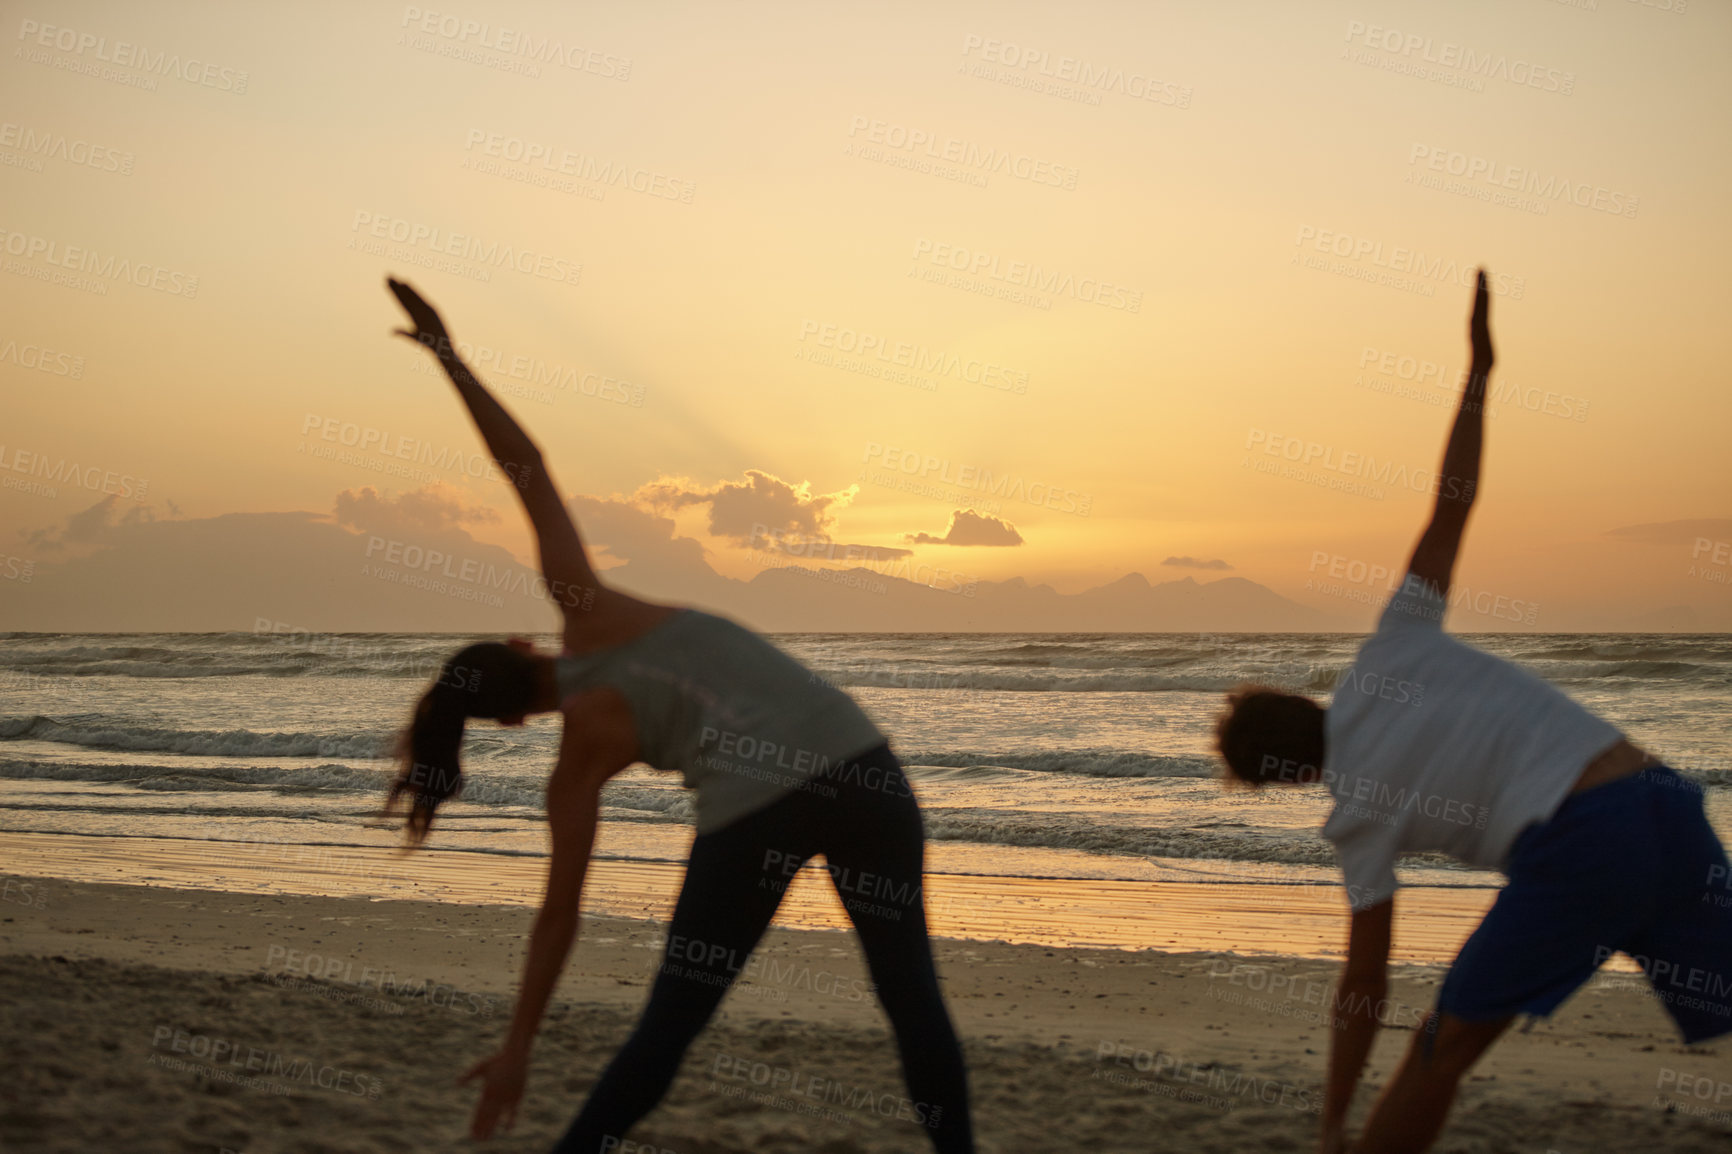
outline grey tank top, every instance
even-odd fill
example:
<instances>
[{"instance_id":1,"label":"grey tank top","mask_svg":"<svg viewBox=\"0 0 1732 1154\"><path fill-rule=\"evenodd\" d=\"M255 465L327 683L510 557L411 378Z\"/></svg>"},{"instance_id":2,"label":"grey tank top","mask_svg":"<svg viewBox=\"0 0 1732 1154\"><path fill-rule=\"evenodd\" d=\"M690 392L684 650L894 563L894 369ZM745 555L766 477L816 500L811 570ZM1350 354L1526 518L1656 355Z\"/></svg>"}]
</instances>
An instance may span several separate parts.
<instances>
[{"instance_id":1,"label":"grey tank top","mask_svg":"<svg viewBox=\"0 0 1732 1154\"><path fill-rule=\"evenodd\" d=\"M720 829L886 742L884 736L848 694L826 683L768 640L729 620L687 608L616 648L556 659L556 682L562 699L582 690L606 687L620 692L631 708L642 760L655 768L680 772L695 793L696 829L701 834Z\"/></svg>"}]
</instances>

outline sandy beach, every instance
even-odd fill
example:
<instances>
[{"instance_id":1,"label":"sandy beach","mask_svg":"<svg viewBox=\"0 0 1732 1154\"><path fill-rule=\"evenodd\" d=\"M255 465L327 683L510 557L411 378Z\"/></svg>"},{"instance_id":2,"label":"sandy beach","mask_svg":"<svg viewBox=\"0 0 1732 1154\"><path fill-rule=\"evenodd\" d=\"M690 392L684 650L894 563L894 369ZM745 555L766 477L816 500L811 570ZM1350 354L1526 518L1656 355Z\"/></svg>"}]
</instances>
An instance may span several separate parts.
<instances>
[{"instance_id":1,"label":"sandy beach","mask_svg":"<svg viewBox=\"0 0 1732 1154\"><path fill-rule=\"evenodd\" d=\"M1047 0L926 3L213 2L42 0L9 12L0 116L0 1154L546 1154L594 1096L614 1154L927 1154L935 1139L985 1154L1345 1154L1368 1127L1444 1154L1732 1154L1732 395L1726 370L1732 236L1732 0L1531 0L1466 4ZM512 1131L467 1137L484 1089L489 1124L515 1092L532 1009L545 1005ZM1500 1019L1590 975L1547 1020ZM548 927L511 1029L543 899ZM1379 1025L1351 1103L1343 1087Z\"/></svg>"},{"instance_id":2,"label":"sandy beach","mask_svg":"<svg viewBox=\"0 0 1732 1154\"><path fill-rule=\"evenodd\" d=\"M531 915L523 903L437 902L76 881L11 874L4 882L0 944L6 1047L0 1132L5 1149L282 1152L474 1149L462 1136L473 1094L451 1082L502 1034ZM1072 948L948 937L937 942L939 966L969 1059L980 1149L986 1152L1307 1149L1312 1142L1328 1043L1324 1023L1336 965L1325 958L1198 951ZM917 1151L927 1148L852 938L835 930L775 927L691 1054L670 1096L634 1137L649 1149L685 1154L757 1151ZM1510 1035L1469 1080L1440 1151L1724 1150L1732 1128L1732 1056L1723 1045L1685 1048L1636 976L1604 972L1549 1021ZM659 920L590 914L537 1048L529 1093L515 1133L489 1149L543 1150L568 1121L640 1007L664 940ZM1381 1085L1433 997L1441 966L1397 966L1368 1086ZM1051 885L1042 900L1051 905L1092 882ZM604 878L586 904L606 909L611 898Z\"/></svg>"}]
</instances>

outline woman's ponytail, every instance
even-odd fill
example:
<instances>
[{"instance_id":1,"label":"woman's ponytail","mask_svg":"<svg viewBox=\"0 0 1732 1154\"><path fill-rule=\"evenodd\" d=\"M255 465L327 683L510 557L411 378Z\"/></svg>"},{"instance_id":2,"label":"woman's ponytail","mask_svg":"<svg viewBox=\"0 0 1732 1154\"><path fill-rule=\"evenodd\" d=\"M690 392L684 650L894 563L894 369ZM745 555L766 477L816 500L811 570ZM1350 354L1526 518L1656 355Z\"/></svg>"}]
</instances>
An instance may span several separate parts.
<instances>
[{"instance_id":1,"label":"woman's ponytail","mask_svg":"<svg viewBox=\"0 0 1732 1154\"><path fill-rule=\"evenodd\" d=\"M467 715L463 692L441 681L425 691L416 706L410 723L401 734L396 752L399 764L398 777L392 782L386 804L387 812L394 812L399 798L407 796L410 801L405 828L411 845L420 845L427 836L439 804L461 791L463 780L460 764L460 753Z\"/></svg>"},{"instance_id":2,"label":"woman's ponytail","mask_svg":"<svg viewBox=\"0 0 1732 1154\"><path fill-rule=\"evenodd\" d=\"M485 643L467 647L448 660L435 683L423 693L397 743L398 773L389 788L384 813L395 816L399 798L409 799L405 830L412 847L425 841L440 803L460 793L463 783L460 755L467 717L518 718L531 710L536 692L536 658L504 644Z\"/></svg>"}]
</instances>

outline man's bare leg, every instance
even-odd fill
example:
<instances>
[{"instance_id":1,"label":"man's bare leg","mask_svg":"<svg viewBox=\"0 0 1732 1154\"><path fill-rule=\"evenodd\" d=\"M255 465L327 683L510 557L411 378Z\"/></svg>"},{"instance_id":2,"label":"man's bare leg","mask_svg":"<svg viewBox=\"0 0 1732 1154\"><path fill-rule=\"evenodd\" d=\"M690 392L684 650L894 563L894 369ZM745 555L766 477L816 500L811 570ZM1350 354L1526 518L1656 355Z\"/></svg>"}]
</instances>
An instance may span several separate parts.
<instances>
[{"instance_id":1,"label":"man's bare leg","mask_svg":"<svg viewBox=\"0 0 1732 1154\"><path fill-rule=\"evenodd\" d=\"M1434 1013L1416 1034L1408 1052L1396 1074L1375 1105L1362 1136L1352 1148L1354 1154L1417 1154L1429 1148L1441 1130L1461 1079L1491 1044L1506 1030L1514 1017L1485 1022L1467 1022L1452 1015Z\"/></svg>"}]
</instances>

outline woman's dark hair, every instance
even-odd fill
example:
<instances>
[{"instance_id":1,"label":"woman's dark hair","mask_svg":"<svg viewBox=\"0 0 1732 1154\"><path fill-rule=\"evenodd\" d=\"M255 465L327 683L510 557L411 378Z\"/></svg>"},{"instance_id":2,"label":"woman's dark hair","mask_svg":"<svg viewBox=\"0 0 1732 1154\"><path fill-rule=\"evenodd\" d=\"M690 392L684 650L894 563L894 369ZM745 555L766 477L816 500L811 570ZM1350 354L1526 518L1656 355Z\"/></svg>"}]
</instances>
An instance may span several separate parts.
<instances>
[{"instance_id":1,"label":"woman's dark hair","mask_svg":"<svg viewBox=\"0 0 1732 1154\"><path fill-rule=\"evenodd\" d=\"M536 692L536 662L533 656L502 643L482 643L469 646L448 659L434 683L423 693L397 743L398 772L389 789L384 813L395 817L398 798L407 796L410 801L405 828L411 846L425 841L439 804L460 791L463 780L459 757L466 720L470 717L511 718L529 711Z\"/></svg>"},{"instance_id":2,"label":"woman's dark hair","mask_svg":"<svg viewBox=\"0 0 1732 1154\"><path fill-rule=\"evenodd\" d=\"M1244 685L1228 696L1227 709L1216 721L1216 744L1228 767L1230 782L1256 788L1272 783L1298 783L1317 779L1325 752L1324 709L1311 698L1262 685Z\"/></svg>"}]
</instances>

